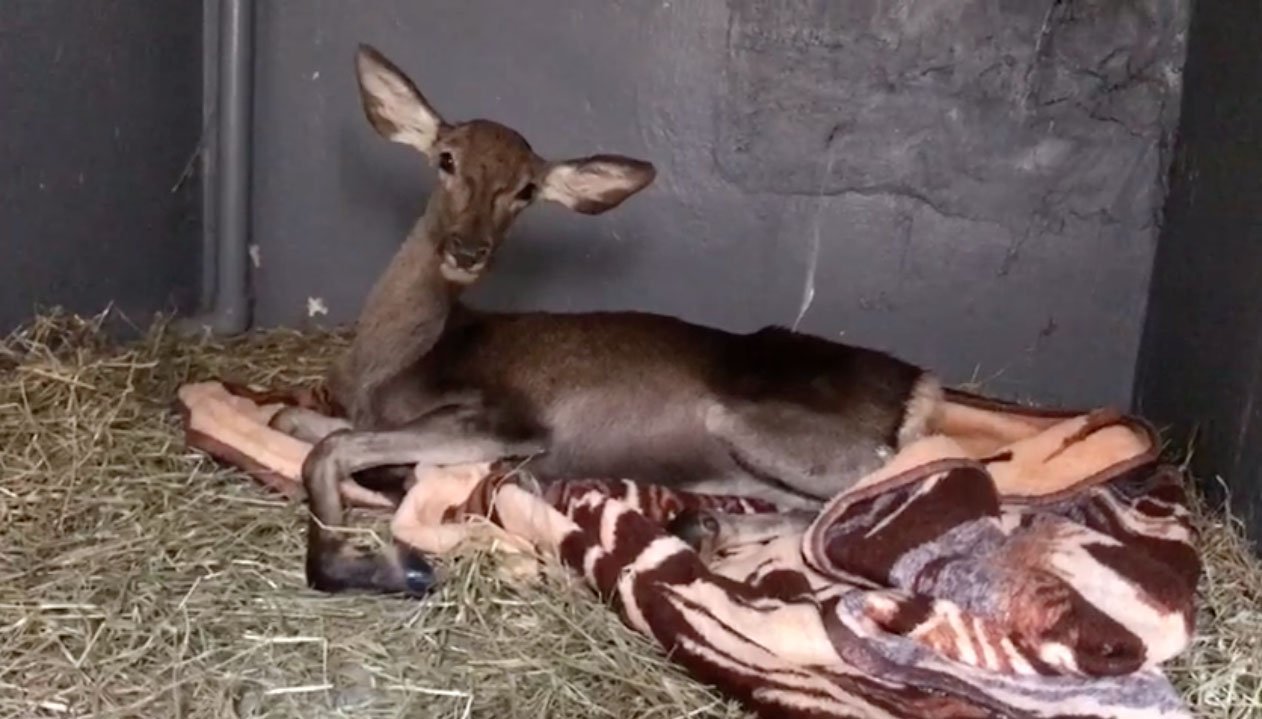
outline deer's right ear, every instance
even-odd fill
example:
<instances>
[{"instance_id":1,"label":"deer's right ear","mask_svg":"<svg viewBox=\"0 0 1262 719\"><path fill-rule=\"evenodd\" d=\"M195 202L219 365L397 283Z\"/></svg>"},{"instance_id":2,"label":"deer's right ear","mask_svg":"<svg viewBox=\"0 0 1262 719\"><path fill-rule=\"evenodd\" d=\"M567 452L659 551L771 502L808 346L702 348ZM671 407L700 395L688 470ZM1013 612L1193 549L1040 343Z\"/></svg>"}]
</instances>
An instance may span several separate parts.
<instances>
[{"instance_id":1,"label":"deer's right ear","mask_svg":"<svg viewBox=\"0 0 1262 719\"><path fill-rule=\"evenodd\" d=\"M408 77L372 46L360 44L356 56L356 69L364 111L369 121L379 134L392 141L412 146L429 155L445 123Z\"/></svg>"}]
</instances>

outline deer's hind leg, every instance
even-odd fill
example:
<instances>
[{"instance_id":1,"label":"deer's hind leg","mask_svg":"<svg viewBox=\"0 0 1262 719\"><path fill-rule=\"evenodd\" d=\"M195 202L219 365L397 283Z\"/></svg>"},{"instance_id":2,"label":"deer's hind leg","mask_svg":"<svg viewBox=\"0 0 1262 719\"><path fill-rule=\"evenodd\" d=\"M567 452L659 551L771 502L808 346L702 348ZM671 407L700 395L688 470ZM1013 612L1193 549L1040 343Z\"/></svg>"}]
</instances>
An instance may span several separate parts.
<instances>
[{"instance_id":1,"label":"deer's hind leg","mask_svg":"<svg viewBox=\"0 0 1262 719\"><path fill-rule=\"evenodd\" d=\"M710 405L704 418L707 431L725 446L734 462L747 473L770 486L788 490L809 501L822 503L884 465L897 451L933 432L944 401L940 381L926 373L914 382L900 402L889 396L857 397L830 412L790 401L727 400Z\"/></svg>"},{"instance_id":2,"label":"deer's hind leg","mask_svg":"<svg viewBox=\"0 0 1262 719\"><path fill-rule=\"evenodd\" d=\"M418 597L427 593L436 581L431 565L419 552L399 543L385 552L354 549L334 530L342 524L344 512L338 484L355 472L391 465L449 465L528 456L542 452L543 444L521 431L495 413L464 407L448 407L427 415L402 429L377 432L341 430L322 439L307 457L303 467L303 478L310 504L306 573L309 586L325 592L364 591L379 593L400 593Z\"/></svg>"},{"instance_id":3,"label":"deer's hind leg","mask_svg":"<svg viewBox=\"0 0 1262 719\"><path fill-rule=\"evenodd\" d=\"M328 416L308 408L299 406L289 406L278 411L269 422L269 427L304 442L315 444L335 432L350 429L352 425L348 419Z\"/></svg>"},{"instance_id":4,"label":"deer's hind leg","mask_svg":"<svg viewBox=\"0 0 1262 719\"><path fill-rule=\"evenodd\" d=\"M855 423L854 418L831 415L788 403L716 403L706 412L706 430L724 446L738 467L774 493L795 495L800 501L793 504L818 506L882 465L894 452L897 441L892 433L875 424Z\"/></svg>"},{"instance_id":5,"label":"deer's hind leg","mask_svg":"<svg viewBox=\"0 0 1262 719\"><path fill-rule=\"evenodd\" d=\"M680 539L696 551L705 564L709 564L717 558L721 558L726 549L745 543L757 543L774 538L804 533L816 516L815 512L799 510L771 513L727 513L705 508L682 510L666 527L667 532Z\"/></svg>"}]
</instances>

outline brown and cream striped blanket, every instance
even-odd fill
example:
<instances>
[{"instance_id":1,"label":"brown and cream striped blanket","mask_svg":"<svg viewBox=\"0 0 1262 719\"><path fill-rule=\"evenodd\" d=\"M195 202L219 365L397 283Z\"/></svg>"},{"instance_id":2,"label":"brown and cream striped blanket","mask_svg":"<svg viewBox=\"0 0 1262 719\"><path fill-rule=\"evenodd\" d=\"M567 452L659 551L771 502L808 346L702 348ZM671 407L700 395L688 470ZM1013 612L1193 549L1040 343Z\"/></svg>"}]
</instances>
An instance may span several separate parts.
<instances>
[{"instance_id":1,"label":"brown and cream striped blanket","mask_svg":"<svg viewBox=\"0 0 1262 719\"><path fill-rule=\"evenodd\" d=\"M1191 717L1159 666L1185 648L1192 634L1195 586L1201 569L1178 470L1159 461L1156 434L1143 420L1106 411L1084 413L1037 411L954 391L934 435L896 454L885 467L833 499L819 515L806 517L742 498L690 495L621 480L574 480L539 489L526 468L481 465L425 469L393 516L394 536L429 552L444 553L467 541L490 541L532 566L538 556L553 555L583 578L632 627L654 638L673 660L765 716L935 719L985 717L1146 718ZM307 446L266 428L270 409L229 393L218 383L200 383L180 389L189 443L281 489L294 487ZM700 553L665 530L681 517L704 517L708 536ZM386 504L361 488L349 494L361 504Z\"/></svg>"}]
</instances>

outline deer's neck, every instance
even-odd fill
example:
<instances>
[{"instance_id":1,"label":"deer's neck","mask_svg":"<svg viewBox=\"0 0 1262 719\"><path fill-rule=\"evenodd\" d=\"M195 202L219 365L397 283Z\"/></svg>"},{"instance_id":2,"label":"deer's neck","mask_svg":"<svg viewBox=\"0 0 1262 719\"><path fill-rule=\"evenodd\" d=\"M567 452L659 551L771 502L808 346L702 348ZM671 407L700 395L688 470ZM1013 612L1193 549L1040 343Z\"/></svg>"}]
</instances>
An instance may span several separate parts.
<instances>
[{"instance_id":1,"label":"deer's neck","mask_svg":"<svg viewBox=\"0 0 1262 719\"><path fill-rule=\"evenodd\" d=\"M423 223L419 223L372 288L358 319L352 346L329 382L334 395L347 411L351 420L358 423L372 413L377 393L383 386L407 370L428 353L439 340L458 294L458 289L444 278L439 270L440 260L435 244L429 238Z\"/></svg>"}]
</instances>

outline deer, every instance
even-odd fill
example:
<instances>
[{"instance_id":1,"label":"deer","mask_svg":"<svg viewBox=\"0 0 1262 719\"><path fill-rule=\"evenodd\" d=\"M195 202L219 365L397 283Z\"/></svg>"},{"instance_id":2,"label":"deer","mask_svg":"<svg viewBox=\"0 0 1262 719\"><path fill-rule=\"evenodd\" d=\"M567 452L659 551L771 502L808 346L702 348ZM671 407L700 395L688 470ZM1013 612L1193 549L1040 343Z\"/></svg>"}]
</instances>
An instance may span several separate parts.
<instances>
[{"instance_id":1,"label":"deer","mask_svg":"<svg viewBox=\"0 0 1262 719\"><path fill-rule=\"evenodd\" d=\"M408 76L373 46L360 43L354 58L362 108L371 127L384 139L416 149L436 170L438 179L421 215L364 300L350 346L326 376L326 387L343 414L331 418L300 406L285 407L272 418L271 427L314 443L301 469L309 506L306 572L309 587L324 592L360 591L425 596L437 581L428 559L400 543L371 551L354 549L336 531L345 517L339 483L349 477L407 483L411 468L522 459L538 483L577 477L614 477L649 482L689 491L744 495L811 511L882 464L889 455L928 433L944 397L941 383L933 373L882 351L838 343L776 325L741 334L664 315L637 311L507 313L478 310L461 301L462 293L486 275L515 218L533 203L551 202L587 216L609 212L646 187L657 177L652 162L606 153L559 161L545 160L517 131L489 119L450 122L440 115Z\"/></svg>"}]
</instances>

